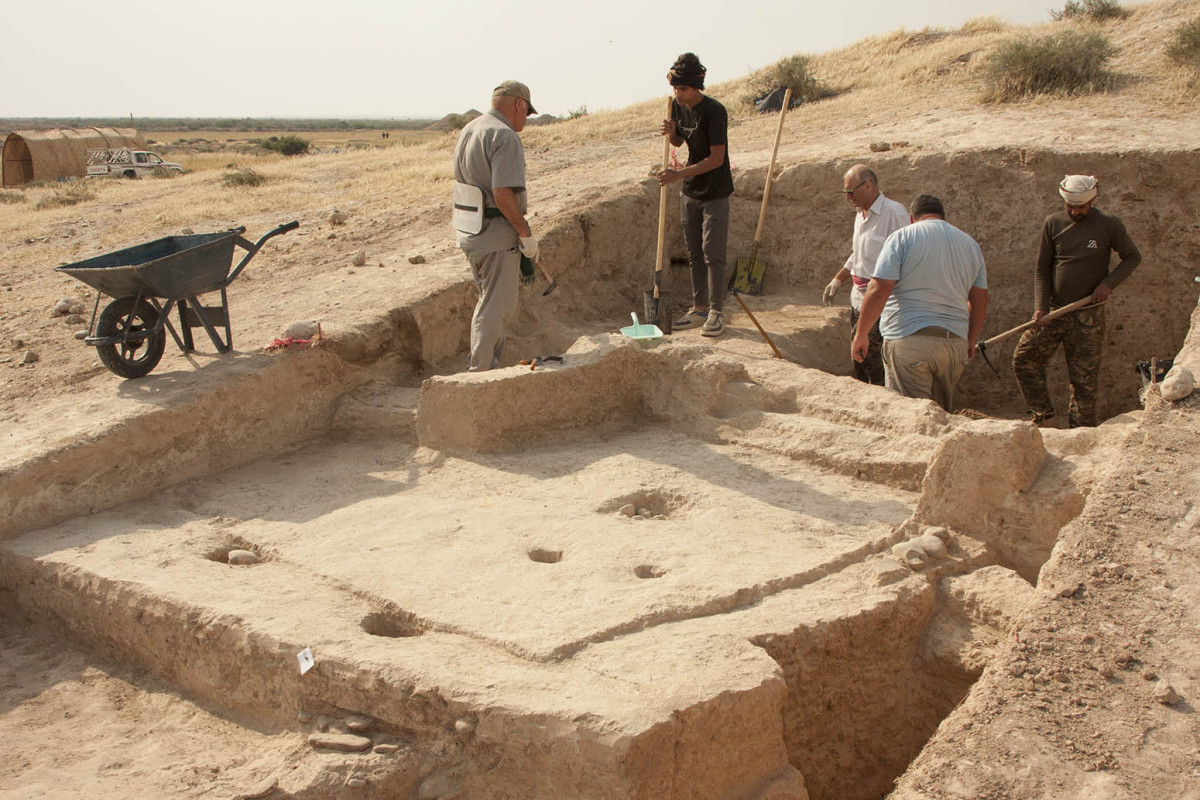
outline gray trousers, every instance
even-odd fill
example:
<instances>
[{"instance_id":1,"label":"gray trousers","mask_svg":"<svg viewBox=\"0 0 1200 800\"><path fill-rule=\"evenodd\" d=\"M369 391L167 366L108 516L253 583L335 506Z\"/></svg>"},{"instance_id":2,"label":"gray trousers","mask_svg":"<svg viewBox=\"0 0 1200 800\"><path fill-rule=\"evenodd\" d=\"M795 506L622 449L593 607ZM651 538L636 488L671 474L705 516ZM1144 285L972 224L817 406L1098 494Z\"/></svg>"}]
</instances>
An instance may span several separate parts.
<instances>
[{"instance_id":1,"label":"gray trousers","mask_svg":"<svg viewBox=\"0 0 1200 800\"><path fill-rule=\"evenodd\" d=\"M681 219L684 236L688 251L692 285L693 307L722 310L726 283L727 245L730 203L728 197L717 200L701 201L681 194Z\"/></svg>"},{"instance_id":2,"label":"gray trousers","mask_svg":"<svg viewBox=\"0 0 1200 800\"><path fill-rule=\"evenodd\" d=\"M471 324L469 371L485 371L498 368L505 341L505 329L517 305L519 287L520 259L519 249L507 251L476 253L464 251L469 261L474 280L479 290L479 298L475 308Z\"/></svg>"}]
</instances>

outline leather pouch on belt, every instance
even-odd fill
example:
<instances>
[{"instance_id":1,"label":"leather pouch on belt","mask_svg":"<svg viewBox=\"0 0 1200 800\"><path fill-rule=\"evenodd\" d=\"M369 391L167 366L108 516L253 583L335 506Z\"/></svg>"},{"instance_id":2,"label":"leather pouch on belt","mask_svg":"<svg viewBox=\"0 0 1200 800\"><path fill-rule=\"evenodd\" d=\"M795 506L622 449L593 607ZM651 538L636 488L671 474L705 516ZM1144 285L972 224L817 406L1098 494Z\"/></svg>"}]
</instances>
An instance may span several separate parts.
<instances>
[{"instance_id":1,"label":"leather pouch on belt","mask_svg":"<svg viewBox=\"0 0 1200 800\"><path fill-rule=\"evenodd\" d=\"M457 231L468 234L479 234L483 229L485 211L483 193L479 187L455 181L453 195L453 201L452 222Z\"/></svg>"}]
</instances>

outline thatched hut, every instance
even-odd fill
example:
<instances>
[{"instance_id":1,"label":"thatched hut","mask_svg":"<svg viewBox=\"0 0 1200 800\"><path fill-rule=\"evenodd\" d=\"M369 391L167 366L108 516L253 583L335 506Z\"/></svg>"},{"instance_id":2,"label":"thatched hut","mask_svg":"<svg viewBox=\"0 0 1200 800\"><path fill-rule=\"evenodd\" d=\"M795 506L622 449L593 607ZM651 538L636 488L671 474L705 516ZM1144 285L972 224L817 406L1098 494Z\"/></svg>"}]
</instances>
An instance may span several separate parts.
<instances>
[{"instance_id":1,"label":"thatched hut","mask_svg":"<svg viewBox=\"0 0 1200 800\"><path fill-rule=\"evenodd\" d=\"M133 128L106 128L95 127L82 129L56 129L41 131L14 131L5 138L2 154L2 187L19 186L32 181L50 181L86 175L86 152L90 149L109 149L127 147L133 149L144 149L146 145L142 136Z\"/></svg>"}]
</instances>

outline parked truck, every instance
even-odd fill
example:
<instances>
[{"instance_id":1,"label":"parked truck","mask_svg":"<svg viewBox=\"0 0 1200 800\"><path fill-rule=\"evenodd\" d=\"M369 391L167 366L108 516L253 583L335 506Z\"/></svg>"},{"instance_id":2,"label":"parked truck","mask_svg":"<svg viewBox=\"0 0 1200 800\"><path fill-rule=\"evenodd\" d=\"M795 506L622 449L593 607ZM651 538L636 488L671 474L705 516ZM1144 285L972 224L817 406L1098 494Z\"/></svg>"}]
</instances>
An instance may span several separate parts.
<instances>
[{"instance_id":1,"label":"parked truck","mask_svg":"<svg viewBox=\"0 0 1200 800\"><path fill-rule=\"evenodd\" d=\"M129 148L118 148L114 149L91 149L87 151L87 177L114 176L137 178L152 173L157 167L177 173L183 173L183 166L177 163L164 161L158 154L149 151L133 150Z\"/></svg>"}]
</instances>

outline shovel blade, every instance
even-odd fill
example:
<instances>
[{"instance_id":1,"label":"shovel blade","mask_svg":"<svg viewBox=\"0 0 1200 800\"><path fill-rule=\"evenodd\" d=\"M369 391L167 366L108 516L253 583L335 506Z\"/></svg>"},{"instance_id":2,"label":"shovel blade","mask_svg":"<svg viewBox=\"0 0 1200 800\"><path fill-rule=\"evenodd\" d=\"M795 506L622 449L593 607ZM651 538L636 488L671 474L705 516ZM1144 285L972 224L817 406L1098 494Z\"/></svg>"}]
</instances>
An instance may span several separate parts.
<instances>
[{"instance_id":1,"label":"shovel blade","mask_svg":"<svg viewBox=\"0 0 1200 800\"><path fill-rule=\"evenodd\" d=\"M764 276L767 265L763 260L739 257L736 262L734 277L729 286L740 293L759 297L762 293Z\"/></svg>"},{"instance_id":2,"label":"shovel blade","mask_svg":"<svg viewBox=\"0 0 1200 800\"><path fill-rule=\"evenodd\" d=\"M670 314L670 293L660 290L658 299L655 299L653 290L646 290L644 294L644 315L646 324L652 326L658 326L665 335L670 335L672 331L672 322Z\"/></svg>"}]
</instances>

